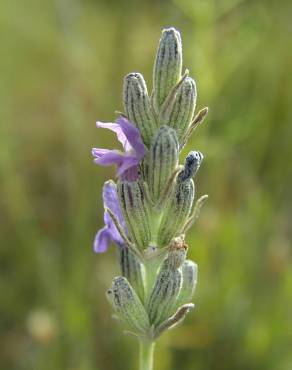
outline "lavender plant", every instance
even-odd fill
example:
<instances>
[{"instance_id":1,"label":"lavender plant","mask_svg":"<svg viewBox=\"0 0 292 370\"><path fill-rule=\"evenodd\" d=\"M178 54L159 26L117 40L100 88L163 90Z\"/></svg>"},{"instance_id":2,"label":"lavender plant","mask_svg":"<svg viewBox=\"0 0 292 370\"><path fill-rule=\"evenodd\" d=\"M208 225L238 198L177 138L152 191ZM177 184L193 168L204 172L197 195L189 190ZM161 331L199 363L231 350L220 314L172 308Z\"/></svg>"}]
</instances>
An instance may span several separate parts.
<instances>
[{"instance_id":1,"label":"lavender plant","mask_svg":"<svg viewBox=\"0 0 292 370\"><path fill-rule=\"evenodd\" d=\"M204 156L198 151L191 151L186 157L183 165L179 165L179 154L195 128L202 122L208 111L206 107L194 115L197 94L195 81L189 75L188 69L182 74L182 48L180 34L175 28L163 29L156 56L153 75L153 90L150 97L143 76L139 73L130 73L124 78L123 101L125 114L121 114L115 123L107 123L97 122L97 127L106 128L115 132L125 151L94 148L92 152L96 163L104 166L117 165L117 181L108 180L103 186L104 216L105 226L97 233L94 243L94 250L98 253L105 252L112 241L117 245L119 254L120 276L114 278L111 286L106 293L109 302L118 318L126 326L127 331L138 338L140 345L140 370L151 370L153 366L153 354L155 342L161 334L181 323L194 306L191 302L197 282L197 264L187 258L188 247L185 242L185 234L195 221L201 206L207 196L202 196L195 203L195 177Z\"/></svg>"}]
</instances>

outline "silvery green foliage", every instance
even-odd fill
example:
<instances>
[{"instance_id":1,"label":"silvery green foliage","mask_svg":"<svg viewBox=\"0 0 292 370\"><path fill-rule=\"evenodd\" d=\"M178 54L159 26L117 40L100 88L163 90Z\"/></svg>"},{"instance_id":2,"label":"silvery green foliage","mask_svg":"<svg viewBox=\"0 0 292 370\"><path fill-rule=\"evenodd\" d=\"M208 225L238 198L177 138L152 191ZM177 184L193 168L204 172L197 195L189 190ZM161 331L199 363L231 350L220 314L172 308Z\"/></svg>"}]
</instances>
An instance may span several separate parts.
<instances>
[{"instance_id":1,"label":"silvery green foliage","mask_svg":"<svg viewBox=\"0 0 292 370\"><path fill-rule=\"evenodd\" d=\"M150 206L147 201L144 190L140 182L136 181L119 181L117 189L120 202L127 227L132 240L137 247L143 249L147 248L151 240L151 227L150 223L151 211Z\"/></svg>"},{"instance_id":2,"label":"silvery green foliage","mask_svg":"<svg viewBox=\"0 0 292 370\"><path fill-rule=\"evenodd\" d=\"M158 242L160 246L165 246L175 237L181 234L183 227L187 221L190 215L195 194L195 187L193 179L189 178L185 179L178 175L174 185L174 190L172 195L168 201L159 227L158 236Z\"/></svg>"},{"instance_id":3,"label":"silvery green foliage","mask_svg":"<svg viewBox=\"0 0 292 370\"><path fill-rule=\"evenodd\" d=\"M148 315L145 309L138 296L129 283L125 277L116 277L113 281L112 286L107 292L107 296L109 301L112 306L116 311L120 319L124 321L131 329L138 333L142 334L148 331L150 326Z\"/></svg>"},{"instance_id":4,"label":"silvery green foliage","mask_svg":"<svg viewBox=\"0 0 292 370\"><path fill-rule=\"evenodd\" d=\"M152 110L145 81L142 75L138 73L129 73L124 79L124 87L123 94L124 106L125 112L130 121L134 123L140 131L142 137L145 145L149 146L152 138L157 128L157 124L155 116Z\"/></svg>"},{"instance_id":5,"label":"silvery green foliage","mask_svg":"<svg viewBox=\"0 0 292 370\"><path fill-rule=\"evenodd\" d=\"M165 104L164 109L160 114L160 122L168 125L175 128L177 132L178 140L182 140L184 134L188 128L192 121L195 109L196 103L196 85L194 80L190 77L186 77L182 82L178 88L176 93L171 101L167 105Z\"/></svg>"},{"instance_id":6,"label":"silvery green foliage","mask_svg":"<svg viewBox=\"0 0 292 370\"><path fill-rule=\"evenodd\" d=\"M182 49L180 33L172 27L168 29L163 30L156 56L153 77L153 106L157 114L161 107L172 90L178 82L181 77L182 65Z\"/></svg>"},{"instance_id":7,"label":"silvery green foliage","mask_svg":"<svg viewBox=\"0 0 292 370\"><path fill-rule=\"evenodd\" d=\"M153 340L160 336L166 330L174 327L183 321L188 312L194 308L194 304L190 302L193 297L197 281L197 265L187 258L188 247L185 243L185 233L197 218L199 210L206 196L195 199L195 181L197 172L203 160L202 152L194 150L187 155L183 164L179 165L180 152L193 131L203 120L209 110L205 107L195 115L197 92L196 83L186 72L182 75L182 46L179 32L172 27L162 31L155 62L153 76L153 90L150 99L143 76L138 73L130 73L125 77L123 94L125 115L140 131L146 150L145 155L139 166L138 178L133 180L120 178L117 183L117 193L126 228L121 226L110 210L108 211L124 241L124 246L119 252L119 260L122 276L114 279L111 287L106 294L117 315L133 334Z\"/></svg>"},{"instance_id":8,"label":"silvery green foliage","mask_svg":"<svg viewBox=\"0 0 292 370\"><path fill-rule=\"evenodd\" d=\"M182 265L183 286L179 295L177 302L178 307L186 302L188 302L192 300L195 290L197 282L197 273L198 269L197 264L190 260L186 260Z\"/></svg>"},{"instance_id":9,"label":"silvery green foliage","mask_svg":"<svg viewBox=\"0 0 292 370\"><path fill-rule=\"evenodd\" d=\"M148 181L149 191L154 201L158 201L160 198L168 182L176 169L178 165L179 144L175 130L165 125L159 128L153 138L149 152L149 170L147 178ZM157 176L158 172L160 176Z\"/></svg>"},{"instance_id":10,"label":"silvery green foliage","mask_svg":"<svg viewBox=\"0 0 292 370\"><path fill-rule=\"evenodd\" d=\"M151 322L156 326L160 324L173 314L175 310L177 299L181 290L182 284L182 275L181 266L185 258L186 252L186 248L170 248L168 255L162 264L155 283L150 294L147 304L147 310Z\"/></svg>"}]
</instances>

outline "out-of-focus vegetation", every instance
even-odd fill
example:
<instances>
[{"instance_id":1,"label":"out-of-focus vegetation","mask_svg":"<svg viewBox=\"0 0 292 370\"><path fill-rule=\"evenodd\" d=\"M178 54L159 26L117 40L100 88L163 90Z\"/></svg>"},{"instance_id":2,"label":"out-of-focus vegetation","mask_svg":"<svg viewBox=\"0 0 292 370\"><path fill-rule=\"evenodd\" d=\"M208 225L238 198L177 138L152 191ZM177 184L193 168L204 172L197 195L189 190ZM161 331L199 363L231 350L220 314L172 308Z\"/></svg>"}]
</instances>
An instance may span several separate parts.
<instances>
[{"instance_id":1,"label":"out-of-focus vegetation","mask_svg":"<svg viewBox=\"0 0 292 370\"><path fill-rule=\"evenodd\" d=\"M47 1L35 0L0 1L0 184L1 304L0 369L7 370L120 370L136 369L136 339L122 335L120 327L113 320L104 293L117 270L114 247L105 255L93 255L92 241L103 220L101 190L103 182L115 174L112 168L98 168L93 165L90 152L92 146L115 147L114 135L95 128L95 120L115 120L114 110L121 110L122 77L128 72L141 71L151 87L152 66L161 28L172 25L182 31L185 62L198 84L198 107L210 106L210 113L206 121L195 133L184 154L191 149L199 149L206 155L197 184L197 194L209 193L210 197L188 239L191 257L199 264L199 282L195 299L196 309L182 326L164 336L157 346L156 370L290 370L292 366L292 281L291 251L292 113L291 1L261 0L177 0L171 1L55 0Z\"/></svg>"}]
</instances>

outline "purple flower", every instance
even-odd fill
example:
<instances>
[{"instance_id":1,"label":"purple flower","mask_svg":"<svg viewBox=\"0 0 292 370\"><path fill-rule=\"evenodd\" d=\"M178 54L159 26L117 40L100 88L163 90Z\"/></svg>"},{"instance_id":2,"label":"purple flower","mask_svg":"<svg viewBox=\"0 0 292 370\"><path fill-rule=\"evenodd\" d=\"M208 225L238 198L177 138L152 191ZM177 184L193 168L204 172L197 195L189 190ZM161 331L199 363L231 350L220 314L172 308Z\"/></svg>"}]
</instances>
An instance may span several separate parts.
<instances>
[{"instance_id":1,"label":"purple flower","mask_svg":"<svg viewBox=\"0 0 292 370\"><path fill-rule=\"evenodd\" d=\"M101 253L106 251L109 245L112 241L121 247L125 244L111 217L106 210L104 213L104 221L105 225L96 235L94 243L94 251L97 253ZM116 186L113 181L107 181L103 187L103 195L104 207L110 209L111 211L116 217L118 221L126 232L126 227L125 223L119 203L117 193Z\"/></svg>"},{"instance_id":2,"label":"purple flower","mask_svg":"<svg viewBox=\"0 0 292 370\"><path fill-rule=\"evenodd\" d=\"M112 150L97 148L92 148L92 153L95 158L94 160L97 164L105 166L116 164L117 166L117 175L119 178L131 181L135 181L138 176L138 167L145 153L145 149L139 130L124 117L122 116L117 119L116 123L108 123L98 122L96 123L97 127L110 129L116 133L118 139L122 144L124 149L124 153L118 150Z\"/></svg>"}]
</instances>

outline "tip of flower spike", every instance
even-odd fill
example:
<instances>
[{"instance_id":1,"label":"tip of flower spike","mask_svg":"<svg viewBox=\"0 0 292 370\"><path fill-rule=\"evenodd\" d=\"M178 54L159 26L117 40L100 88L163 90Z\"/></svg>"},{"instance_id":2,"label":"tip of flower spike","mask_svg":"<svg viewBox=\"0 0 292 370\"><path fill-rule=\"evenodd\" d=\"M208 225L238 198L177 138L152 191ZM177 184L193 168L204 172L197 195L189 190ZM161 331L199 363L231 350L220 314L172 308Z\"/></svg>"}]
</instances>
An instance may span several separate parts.
<instances>
[{"instance_id":1,"label":"tip of flower spike","mask_svg":"<svg viewBox=\"0 0 292 370\"><path fill-rule=\"evenodd\" d=\"M127 74L124 78L125 80L134 78L137 79L143 79L144 82L144 79L141 73L137 72L131 72Z\"/></svg>"},{"instance_id":2,"label":"tip of flower spike","mask_svg":"<svg viewBox=\"0 0 292 370\"><path fill-rule=\"evenodd\" d=\"M162 29L162 35L165 37L178 37L180 41L180 38L181 40L180 33L176 28L172 27L166 27Z\"/></svg>"}]
</instances>

